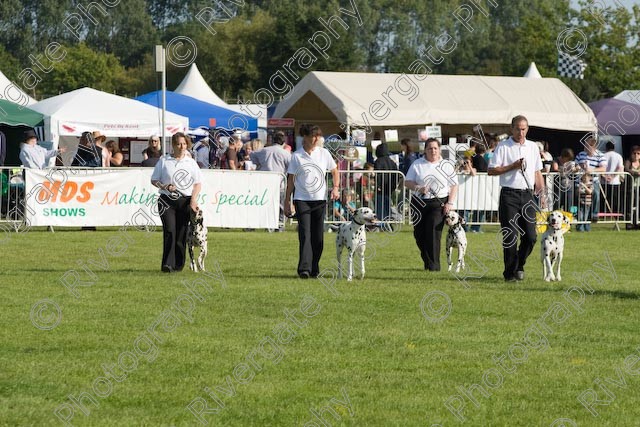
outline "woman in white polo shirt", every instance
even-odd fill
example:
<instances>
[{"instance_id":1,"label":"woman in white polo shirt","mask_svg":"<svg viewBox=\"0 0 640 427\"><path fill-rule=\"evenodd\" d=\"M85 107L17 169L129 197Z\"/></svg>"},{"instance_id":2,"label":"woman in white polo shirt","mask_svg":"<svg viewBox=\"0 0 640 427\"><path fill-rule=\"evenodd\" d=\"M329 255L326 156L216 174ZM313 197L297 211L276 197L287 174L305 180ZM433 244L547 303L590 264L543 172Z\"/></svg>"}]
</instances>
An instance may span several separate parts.
<instances>
[{"instance_id":1,"label":"woman in white polo shirt","mask_svg":"<svg viewBox=\"0 0 640 427\"><path fill-rule=\"evenodd\" d=\"M333 180L333 187L331 193L331 200L338 200L340 195L339 190L340 179L336 164L330 152L326 149L321 147L323 141L322 132L318 126L302 125L300 129L300 134L303 138L303 146L293 153L287 172L287 186L284 205L285 215L291 216L292 212L291 202L293 193L293 201L298 222L299 252L299 261L297 271L300 278L305 279L319 276L319 263L323 250L324 220L327 193L326 172L331 171Z\"/></svg>"},{"instance_id":2,"label":"woman in white polo shirt","mask_svg":"<svg viewBox=\"0 0 640 427\"><path fill-rule=\"evenodd\" d=\"M181 271L185 265L187 228L191 210L198 211L197 199L201 189L201 174L198 165L187 153L191 146L190 137L180 132L173 135L172 140L173 156L165 156L160 159L154 168L151 179L151 184L161 189L158 207L163 227L163 251L161 268L163 272Z\"/></svg>"},{"instance_id":3,"label":"woman in white polo shirt","mask_svg":"<svg viewBox=\"0 0 640 427\"><path fill-rule=\"evenodd\" d=\"M453 206L457 192L457 176L455 172L455 164L443 160L441 156L440 143L437 139L431 138L425 142L424 157L413 162L406 175L405 186L413 192L411 201L412 217L414 228L414 237L421 254L425 270L434 271L440 271L440 259L441 239L445 216Z\"/></svg>"}]
</instances>

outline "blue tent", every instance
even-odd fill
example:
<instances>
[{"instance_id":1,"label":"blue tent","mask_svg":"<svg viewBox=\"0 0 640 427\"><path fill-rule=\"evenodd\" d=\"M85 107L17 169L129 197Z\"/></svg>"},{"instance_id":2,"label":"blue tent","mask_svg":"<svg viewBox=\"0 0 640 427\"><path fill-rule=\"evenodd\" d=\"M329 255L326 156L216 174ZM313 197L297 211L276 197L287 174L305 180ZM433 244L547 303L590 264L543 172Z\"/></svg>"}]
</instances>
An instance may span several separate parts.
<instances>
[{"instance_id":1,"label":"blue tent","mask_svg":"<svg viewBox=\"0 0 640 427\"><path fill-rule=\"evenodd\" d=\"M253 132L257 132L258 126L257 119L247 115L228 109L201 101L191 97L183 95L170 91L166 91L166 110L189 118L189 128L206 127L210 127L210 118L215 120L215 125L211 127L226 129L230 130L242 128L246 131ZM135 99L144 103L160 108L162 107L162 91L155 91L140 96Z\"/></svg>"}]
</instances>

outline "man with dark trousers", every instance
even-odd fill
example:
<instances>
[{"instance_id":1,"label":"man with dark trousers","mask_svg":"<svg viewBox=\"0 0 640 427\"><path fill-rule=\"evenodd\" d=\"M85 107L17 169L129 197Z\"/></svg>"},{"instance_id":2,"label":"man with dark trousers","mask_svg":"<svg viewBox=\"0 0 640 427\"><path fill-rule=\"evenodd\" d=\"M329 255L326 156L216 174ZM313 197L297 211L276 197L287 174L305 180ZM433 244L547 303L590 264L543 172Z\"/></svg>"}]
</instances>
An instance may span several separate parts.
<instances>
[{"instance_id":1,"label":"man with dark trousers","mask_svg":"<svg viewBox=\"0 0 640 427\"><path fill-rule=\"evenodd\" d=\"M287 172L287 184L284 207L285 215L291 216L292 212L291 201L293 196L296 217L298 221L299 259L297 271L300 278L319 277L319 263L323 250L324 218L327 192L326 173L330 170L333 180L333 187L330 195L332 200L337 200L340 195L339 188L340 178L336 164L330 152L322 146L324 140L320 127L305 124L300 127L300 134L303 138L303 146L293 153Z\"/></svg>"},{"instance_id":2,"label":"man with dark trousers","mask_svg":"<svg viewBox=\"0 0 640 427\"><path fill-rule=\"evenodd\" d=\"M528 131L528 120L521 114L512 119L511 127L512 136L498 145L490 161L488 169L488 175L499 175L501 190L499 201L499 213L501 229L503 236L503 251L505 268L503 274L505 281L511 282L524 280L524 268L527 258L531 253L536 242L536 216L537 208L533 191L540 195L544 194L544 181L541 172L542 164L538 148L534 142L526 139L526 135ZM545 198L540 196L541 204L545 204ZM518 237L521 241L518 248Z\"/></svg>"}]
</instances>

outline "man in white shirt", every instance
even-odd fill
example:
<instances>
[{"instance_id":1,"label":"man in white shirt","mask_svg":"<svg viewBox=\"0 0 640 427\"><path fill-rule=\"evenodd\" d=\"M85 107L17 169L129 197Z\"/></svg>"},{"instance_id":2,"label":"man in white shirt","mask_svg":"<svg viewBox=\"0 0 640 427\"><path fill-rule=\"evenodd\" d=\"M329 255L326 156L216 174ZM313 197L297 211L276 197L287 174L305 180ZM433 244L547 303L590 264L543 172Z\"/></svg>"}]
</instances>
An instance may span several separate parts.
<instances>
[{"instance_id":1,"label":"man in white shirt","mask_svg":"<svg viewBox=\"0 0 640 427\"><path fill-rule=\"evenodd\" d=\"M193 157L196 162L201 169L209 169L210 147L209 138L205 137L198 141L193 147Z\"/></svg>"},{"instance_id":2,"label":"man in white shirt","mask_svg":"<svg viewBox=\"0 0 640 427\"><path fill-rule=\"evenodd\" d=\"M538 147L534 142L526 139L526 135L528 131L528 120L520 114L512 119L512 136L498 145L490 161L488 169L488 175L500 175L500 184L502 188L499 201L499 215L503 237L503 252L505 268L503 274L506 281L511 282L524 279L524 267L527 259L536 243L536 214L537 208L534 198L533 190L538 195L544 195L544 180L541 172L542 164ZM545 197L540 197L542 208L546 202ZM520 238L520 245L518 248L518 238Z\"/></svg>"},{"instance_id":3,"label":"man in white shirt","mask_svg":"<svg viewBox=\"0 0 640 427\"><path fill-rule=\"evenodd\" d=\"M615 151L615 146L613 142L609 141L605 144L606 150L604 156L607 162L606 171L609 175L603 175L604 183L604 190L605 198L599 211L617 213L621 212L620 206L621 194L622 188L620 178L623 175L616 174L619 173L624 172L624 161L622 156ZM608 201L609 206L606 205Z\"/></svg>"},{"instance_id":4,"label":"man in white shirt","mask_svg":"<svg viewBox=\"0 0 640 427\"><path fill-rule=\"evenodd\" d=\"M325 177L327 171L331 172L333 180L331 199L336 201L340 196L339 190L340 178L336 163L328 150L320 146L323 140L322 132L319 126L305 125L300 126L300 134L303 138L303 145L292 156L287 172L287 184L284 209L286 215L291 217L292 211L291 202L293 193L293 201L298 222L299 254L299 261L297 271L300 278L319 277L319 262L323 251L324 217L326 202L327 185Z\"/></svg>"}]
</instances>

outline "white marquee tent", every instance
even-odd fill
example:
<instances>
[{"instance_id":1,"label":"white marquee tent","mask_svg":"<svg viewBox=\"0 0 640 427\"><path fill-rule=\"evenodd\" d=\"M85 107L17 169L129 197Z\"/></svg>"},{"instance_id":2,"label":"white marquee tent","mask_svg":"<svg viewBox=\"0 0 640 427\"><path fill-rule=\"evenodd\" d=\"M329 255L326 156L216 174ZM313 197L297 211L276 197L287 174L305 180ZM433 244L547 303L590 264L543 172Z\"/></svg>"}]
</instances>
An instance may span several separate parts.
<instances>
[{"instance_id":1,"label":"white marquee tent","mask_svg":"<svg viewBox=\"0 0 640 427\"><path fill-rule=\"evenodd\" d=\"M542 78L542 77L535 64L535 62L531 62L529 67L527 71L525 72L524 77L531 78Z\"/></svg>"},{"instance_id":2,"label":"white marquee tent","mask_svg":"<svg viewBox=\"0 0 640 427\"><path fill-rule=\"evenodd\" d=\"M54 147L60 146L68 148L63 158L63 163L68 164L73 156L77 146L79 136L85 131L93 131L98 130L109 138L130 137L148 138L152 134L161 134L161 110L157 108L141 102L85 87L41 101L29 107L45 115L45 139L53 142ZM188 130L188 118L166 111L166 134L170 136L177 132Z\"/></svg>"},{"instance_id":3,"label":"white marquee tent","mask_svg":"<svg viewBox=\"0 0 640 427\"><path fill-rule=\"evenodd\" d=\"M0 99L4 99L24 106L29 106L38 102L27 94L15 84L11 81L0 71Z\"/></svg>"},{"instance_id":4,"label":"white marquee tent","mask_svg":"<svg viewBox=\"0 0 640 427\"><path fill-rule=\"evenodd\" d=\"M254 117L258 119L258 127L264 129L267 127L267 109L266 105L258 104L250 104L250 112L245 108L243 111L238 104L228 104L223 100L212 90L203 77L195 63L194 62L180 84L174 92L184 95L215 105L224 107L240 113ZM259 117L256 113L261 112Z\"/></svg>"},{"instance_id":5,"label":"white marquee tent","mask_svg":"<svg viewBox=\"0 0 640 427\"><path fill-rule=\"evenodd\" d=\"M614 98L619 100L636 104L640 104L640 90L624 90L615 96Z\"/></svg>"},{"instance_id":6,"label":"white marquee tent","mask_svg":"<svg viewBox=\"0 0 640 427\"><path fill-rule=\"evenodd\" d=\"M553 129L576 131L595 131L597 124L595 116L589 107L558 78L537 78L463 75L417 75L340 72L311 72L304 77L278 106L274 114L275 118L290 117L299 120L321 123L340 123L359 126L368 125L374 127L426 125L431 124L510 124L512 117L521 113L527 117L531 126Z\"/></svg>"}]
</instances>

